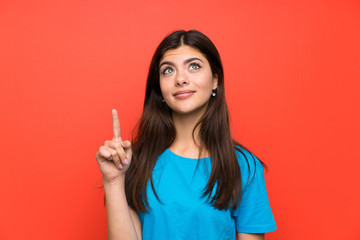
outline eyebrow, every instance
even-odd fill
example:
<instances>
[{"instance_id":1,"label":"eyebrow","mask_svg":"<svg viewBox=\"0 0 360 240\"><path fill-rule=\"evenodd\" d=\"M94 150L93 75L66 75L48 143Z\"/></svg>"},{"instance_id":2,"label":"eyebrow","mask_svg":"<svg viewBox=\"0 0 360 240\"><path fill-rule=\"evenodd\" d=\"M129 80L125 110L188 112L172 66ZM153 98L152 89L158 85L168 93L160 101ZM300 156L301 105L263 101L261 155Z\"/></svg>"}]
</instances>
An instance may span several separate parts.
<instances>
[{"instance_id":1,"label":"eyebrow","mask_svg":"<svg viewBox=\"0 0 360 240\"><path fill-rule=\"evenodd\" d=\"M190 58L184 61L186 62L183 63L187 64L195 60L199 60L199 61L203 62L200 58L194 57L192 58ZM173 63L169 61L165 61L161 63L159 67L160 69L161 67L161 66L166 64L169 65L174 66L174 63Z\"/></svg>"}]
</instances>

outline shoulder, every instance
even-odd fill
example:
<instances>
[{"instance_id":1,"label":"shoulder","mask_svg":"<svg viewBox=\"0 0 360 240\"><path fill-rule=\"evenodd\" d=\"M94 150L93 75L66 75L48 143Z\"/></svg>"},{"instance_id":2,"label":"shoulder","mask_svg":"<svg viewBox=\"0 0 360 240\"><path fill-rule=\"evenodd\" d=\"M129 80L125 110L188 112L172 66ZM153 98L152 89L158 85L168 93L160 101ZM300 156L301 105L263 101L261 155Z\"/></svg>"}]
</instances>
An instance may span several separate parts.
<instances>
[{"instance_id":1,"label":"shoulder","mask_svg":"<svg viewBox=\"0 0 360 240\"><path fill-rule=\"evenodd\" d=\"M241 175L243 180L251 181L252 178L258 173L263 174L264 168L262 164L255 155L248 150L243 147L237 146L235 146L235 150L240 169Z\"/></svg>"},{"instance_id":2,"label":"shoulder","mask_svg":"<svg viewBox=\"0 0 360 240\"><path fill-rule=\"evenodd\" d=\"M263 168L262 164L261 163L255 155L248 150L244 148L239 146L235 146L235 150L238 161L239 164L241 168L252 168L259 167Z\"/></svg>"}]
</instances>

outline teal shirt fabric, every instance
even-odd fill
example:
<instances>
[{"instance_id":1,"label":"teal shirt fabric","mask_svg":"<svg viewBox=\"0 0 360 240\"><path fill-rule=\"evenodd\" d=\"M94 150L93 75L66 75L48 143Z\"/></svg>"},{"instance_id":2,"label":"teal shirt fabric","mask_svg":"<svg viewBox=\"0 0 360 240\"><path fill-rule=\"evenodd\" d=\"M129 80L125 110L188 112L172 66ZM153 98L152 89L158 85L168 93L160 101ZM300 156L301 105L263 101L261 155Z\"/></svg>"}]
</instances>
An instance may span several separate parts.
<instances>
[{"instance_id":1,"label":"teal shirt fabric","mask_svg":"<svg viewBox=\"0 0 360 240\"><path fill-rule=\"evenodd\" d=\"M211 158L201 158L197 167L198 160L179 156L167 149L159 156L153 171L153 180L155 189L161 202L156 198L149 182L147 188L147 196L150 207L149 211L145 213L138 213L142 226L142 235L144 240L187 239L202 240L225 240L229 239L234 240L236 232L251 233L262 233L276 231L276 224L270 207L265 184L263 167L259 161L248 152L243 150L248 160L249 168L244 156L238 151L236 152L241 172L243 191L241 202L237 209L218 210L211 206L202 195L210 174L211 166Z\"/></svg>"}]
</instances>

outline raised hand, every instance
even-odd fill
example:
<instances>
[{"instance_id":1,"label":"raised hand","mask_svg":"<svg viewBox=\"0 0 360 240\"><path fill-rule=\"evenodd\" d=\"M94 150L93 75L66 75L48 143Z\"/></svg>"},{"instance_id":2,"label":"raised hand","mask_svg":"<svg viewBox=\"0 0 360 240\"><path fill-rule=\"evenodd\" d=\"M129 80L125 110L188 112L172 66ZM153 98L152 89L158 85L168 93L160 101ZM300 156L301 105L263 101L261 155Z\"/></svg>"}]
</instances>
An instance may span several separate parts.
<instances>
[{"instance_id":1,"label":"raised hand","mask_svg":"<svg viewBox=\"0 0 360 240\"><path fill-rule=\"evenodd\" d=\"M121 134L119 119L117 111L114 108L112 111L113 133L113 139L105 141L104 145L100 147L98 152L96 154L96 158L100 169L103 175L103 180L111 182L125 176L126 171L130 164L132 156L131 145L130 141L122 141Z\"/></svg>"}]
</instances>

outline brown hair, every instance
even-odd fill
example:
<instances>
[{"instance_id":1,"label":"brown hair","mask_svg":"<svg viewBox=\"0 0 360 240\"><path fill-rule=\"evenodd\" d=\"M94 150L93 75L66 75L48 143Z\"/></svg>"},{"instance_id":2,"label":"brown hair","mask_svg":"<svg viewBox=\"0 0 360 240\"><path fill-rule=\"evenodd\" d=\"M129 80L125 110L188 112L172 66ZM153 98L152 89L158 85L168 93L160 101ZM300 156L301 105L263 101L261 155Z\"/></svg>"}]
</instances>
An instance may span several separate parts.
<instances>
[{"instance_id":1,"label":"brown hair","mask_svg":"<svg viewBox=\"0 0 360 240\"><path fill-rule=\"evenodd\" d=\"M162 95L159 82L159 63L166 51L185 45L192 47L200 51L207 59L210 64L213 75L217 74L218 80L216 92L216 97L211 97L205 113L193 128L193 138L195 129L199 128L199 136L201 140L200 153L202 149L206 149L211 155L211 173L203 194L215 208L222 209L235 208L239 204L242 193L242 187L240 169L235 151L236 149L245 156L242 149L248 150L243 146L232 139L230 132L228 110L225 98L223 69L219 53L210 39L203 34L195 30L186 31L182 30L172 33L162 40L154 54L151 62L147 80L145 98L142 115L135 129L132 144L133 155L131 164L126 174L126 195L129 205L138 212L143 212L151 208L147 200L147 185L149 181L156 197L160 200L157 195L153 183L152 172L158 157L173 143L176 134L171 115L171 109L162 102ZM215 185L215 194L211 195Z\"/></svg>"}]
</instances>

